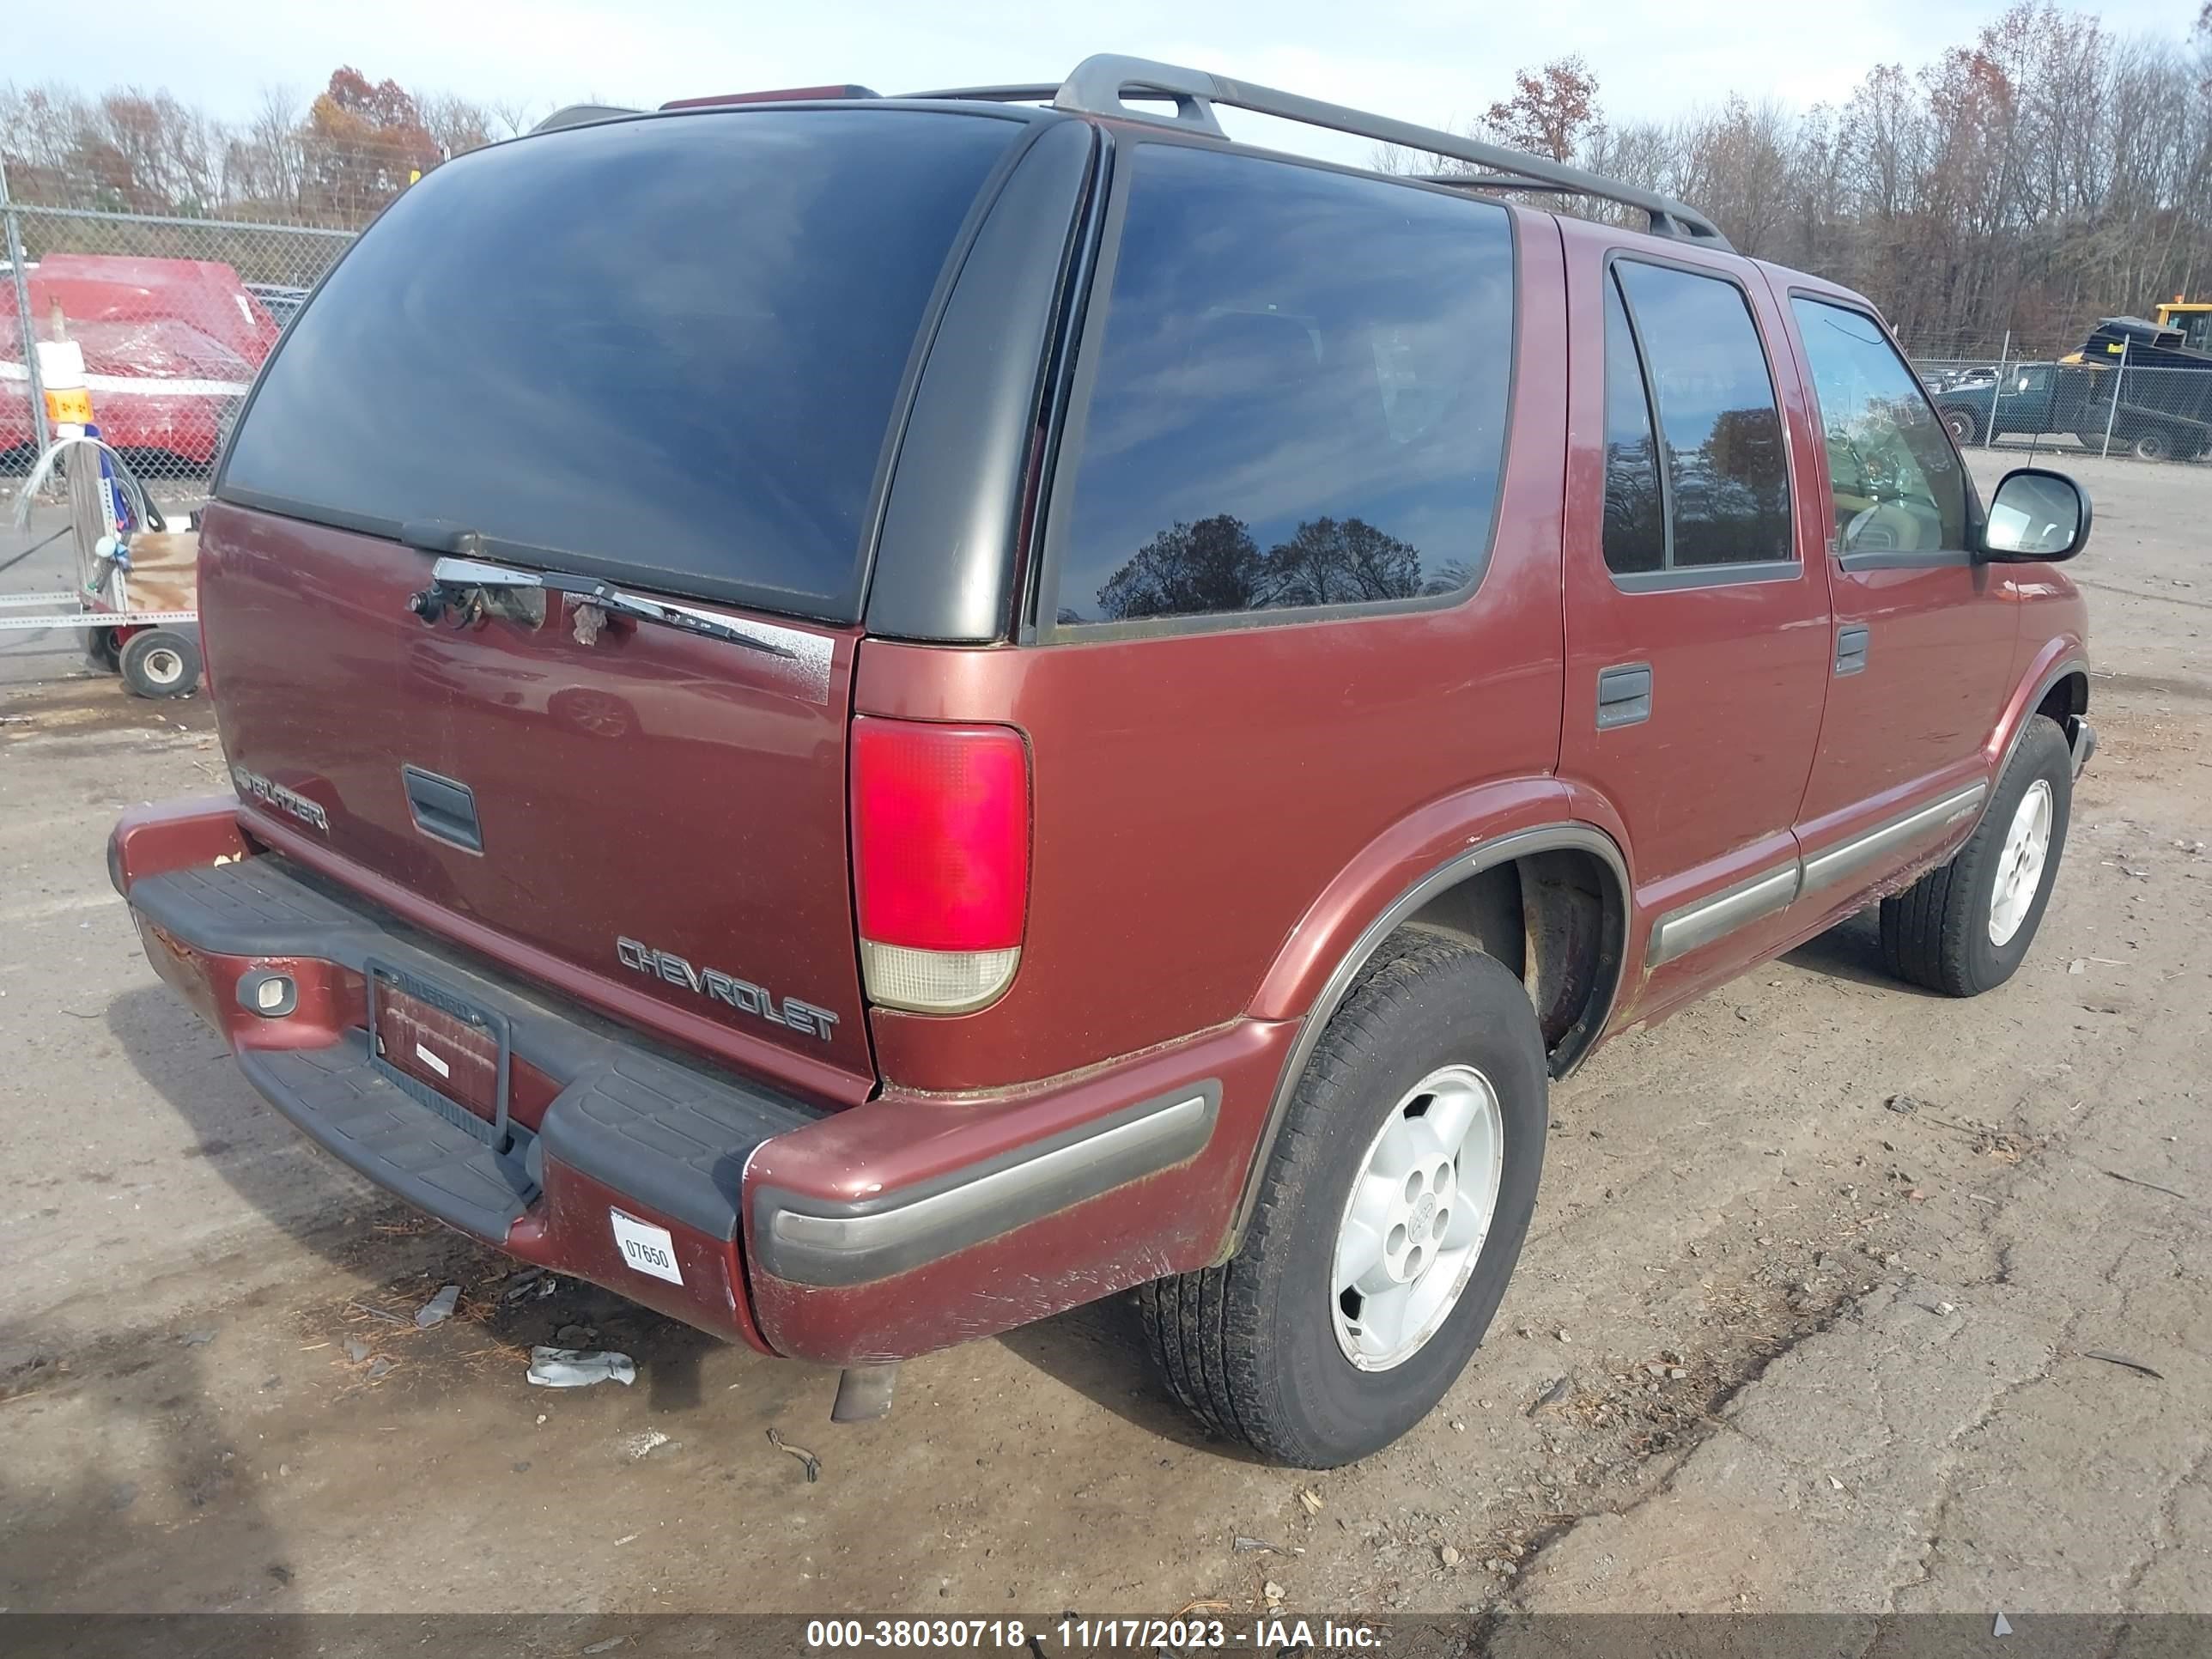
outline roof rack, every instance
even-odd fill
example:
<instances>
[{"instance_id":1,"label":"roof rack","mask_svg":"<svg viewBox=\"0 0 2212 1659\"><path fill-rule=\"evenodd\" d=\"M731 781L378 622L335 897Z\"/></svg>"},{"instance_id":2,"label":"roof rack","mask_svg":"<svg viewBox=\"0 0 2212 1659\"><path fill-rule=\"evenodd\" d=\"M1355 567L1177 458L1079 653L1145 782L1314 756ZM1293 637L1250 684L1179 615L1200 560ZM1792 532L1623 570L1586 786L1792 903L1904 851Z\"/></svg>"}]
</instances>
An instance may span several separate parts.
<instances>
[{"instance_id":1,"label":"roof rack","mask_svg":"<svg viewBox=\"0 0 2212 1659\"><path fill-rule=\"evenodd\" d=\"M1419 175L1429 182L1462 188L1517 190L1587 196L1642 210L1653 234L1729 249L1731 246L1711 220L1686 204L1583 169L1436 129L1198 70L1118 55L1101 54L1085 59L1060 86L1001 86L915 94L917 97L1049 102L1064 111L1192 129L1225 137L1212 106L1220 105L1354 135L1472 164L1486 173ZM1130 97L1174 103L1172 116L1127 105Z\"/></svg>"},{"instance_id":2,"label":"roof rack","mask_svg":"<svg viewBox=\"0 0 2212 1659\"><path fill-rule=\"evenodd\" d=\"M533 134L625 118L644 112L635 108L586 103L563 106L552 112L531 128Z\"/></svg>"}]
</instances>

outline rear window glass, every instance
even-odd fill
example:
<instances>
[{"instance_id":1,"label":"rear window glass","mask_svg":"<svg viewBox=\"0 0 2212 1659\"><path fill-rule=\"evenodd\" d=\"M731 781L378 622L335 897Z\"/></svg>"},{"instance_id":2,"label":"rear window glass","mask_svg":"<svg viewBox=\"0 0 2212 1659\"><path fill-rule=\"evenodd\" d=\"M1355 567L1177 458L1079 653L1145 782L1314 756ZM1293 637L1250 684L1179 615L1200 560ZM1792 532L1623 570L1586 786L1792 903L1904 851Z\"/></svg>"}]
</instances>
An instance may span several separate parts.
<instances>
[{"instance_id":1,"label":"rear window glass","mask_svg":"<svg viewBox=\"0 0 2212 1659\"><path fill-rule=\"evenodd\" d=\"M1614 265L1645 352L1668 471L1671 530L1667 563L1673 568L1790 561L1794 556L1786 460L1779 410L1759 337L1742 290L1724 279L1624 259Z\"/></svg>"},{"instance_id":2,"label":"rear window glass","mask_svg":"<svg viewBox=\"0 0 2212 1659\"><path fill-rule=\"evenodd\" d=\"M715 112L554 132L466 155L409 189L349 252L289 330L235 438L223 476L223 495L386 535L409 520L444 520L482 533L489 550L697 595L845 621L857 616L865 520L894 404L927 304L958 230L991 169L1024 131L1010 119L921 111Z\"/></svg>"},{"instance_id":3,"label":"rear window glass","mask_svg":"<svg viewBox=\"0 0 2212 1659\"><path fill-rule=\"evenodd\" d=\"M1057 555L1057 622L1066 624L1402 601L1465 588L1485 562L1501 467L1514 333L1514 255L1506 210L1498 205L1275 161L1152 143L1139 151L1072 498Z\"/></svg>"}]
</instances>

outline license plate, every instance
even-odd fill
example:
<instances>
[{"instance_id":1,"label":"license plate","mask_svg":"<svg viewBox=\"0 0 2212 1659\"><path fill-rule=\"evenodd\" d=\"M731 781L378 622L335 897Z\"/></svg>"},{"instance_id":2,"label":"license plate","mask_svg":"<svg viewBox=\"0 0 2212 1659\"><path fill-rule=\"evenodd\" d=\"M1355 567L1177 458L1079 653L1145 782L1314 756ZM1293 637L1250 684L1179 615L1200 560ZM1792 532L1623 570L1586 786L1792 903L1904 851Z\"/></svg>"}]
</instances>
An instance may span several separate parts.
<instances>
[{"instance_id":1,"label":"license plate","mask_svg":"<svg viewBox=\"0 0 2212 1659\"><path fill-rule=\"evenodd\" d=\"M374 1064L414 1097L486 1142L503 1148L507 1139L509 1054L507 1026L504 1018L416 975L373 961L366 964L369 1031Z\"/></svg>"},{"instance_id":2,"label":"license plate","mask_svg":"<svg viewBox=\"0 0 2212 1659\"><path fill-rule=\"evenodd\" d=\"M625 1263L636 1271L681 1285L684 1282L675 1255L672 1237L669 1231L611 1208L611 1225Z\"/></svg>"}]
</instances>

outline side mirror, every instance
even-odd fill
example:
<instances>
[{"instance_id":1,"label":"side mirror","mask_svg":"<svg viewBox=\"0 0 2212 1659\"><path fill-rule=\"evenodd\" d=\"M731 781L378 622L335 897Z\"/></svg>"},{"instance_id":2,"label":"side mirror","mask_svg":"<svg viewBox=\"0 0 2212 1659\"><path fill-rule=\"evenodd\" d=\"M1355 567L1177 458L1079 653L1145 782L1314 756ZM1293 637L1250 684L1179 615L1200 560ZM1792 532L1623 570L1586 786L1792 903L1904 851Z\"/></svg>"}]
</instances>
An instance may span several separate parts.
<instances>
[{"instance_id":1,"label":"side mirror","mask_svg":"<svg viewBox=\"0 0 2212 1659\"><path fill-rule=\"evenodd\" d=\"M1987 560L2003 562L2057 562L2073 557L2087 544L2094 514L2088 495L2069 476L2053 471L2031 467L2014 470L2002 477L1991 501L1983 532L1981 551Z\"/></svg>"}]
</instances>

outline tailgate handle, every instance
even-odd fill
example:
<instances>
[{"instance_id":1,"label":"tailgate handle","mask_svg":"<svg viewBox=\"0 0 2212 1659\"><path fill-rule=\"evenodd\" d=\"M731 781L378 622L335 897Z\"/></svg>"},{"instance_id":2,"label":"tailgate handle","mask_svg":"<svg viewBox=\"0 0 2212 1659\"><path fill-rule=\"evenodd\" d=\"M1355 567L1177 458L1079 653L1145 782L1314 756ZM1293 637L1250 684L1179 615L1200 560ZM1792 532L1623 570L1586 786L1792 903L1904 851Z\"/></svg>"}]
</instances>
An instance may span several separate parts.
<instances>
[{"instance_id":1,"label":"tailgate handle","mask_svg":"<svg viewBox=\"0 0 2212 1659\"><path fill-rule=\"evenodd\" d=\"M410 807L416 828L427 836L479 855L484 848L472 792L466 785L411 765L402 765L402 774Z\"/></svg>"},{"instance_id":2,"label":"tailgate handle","mask_svg":"<svg viewBox=\"0 0 2212 1659\"><path fill-rule=\"evenodd\" d=\"M1651 714L1652 672L1650 664L1630 664L1605 668L1598 677L1596 727L1600 732L1648 720Z\"/></svg>"}]
</instances>

